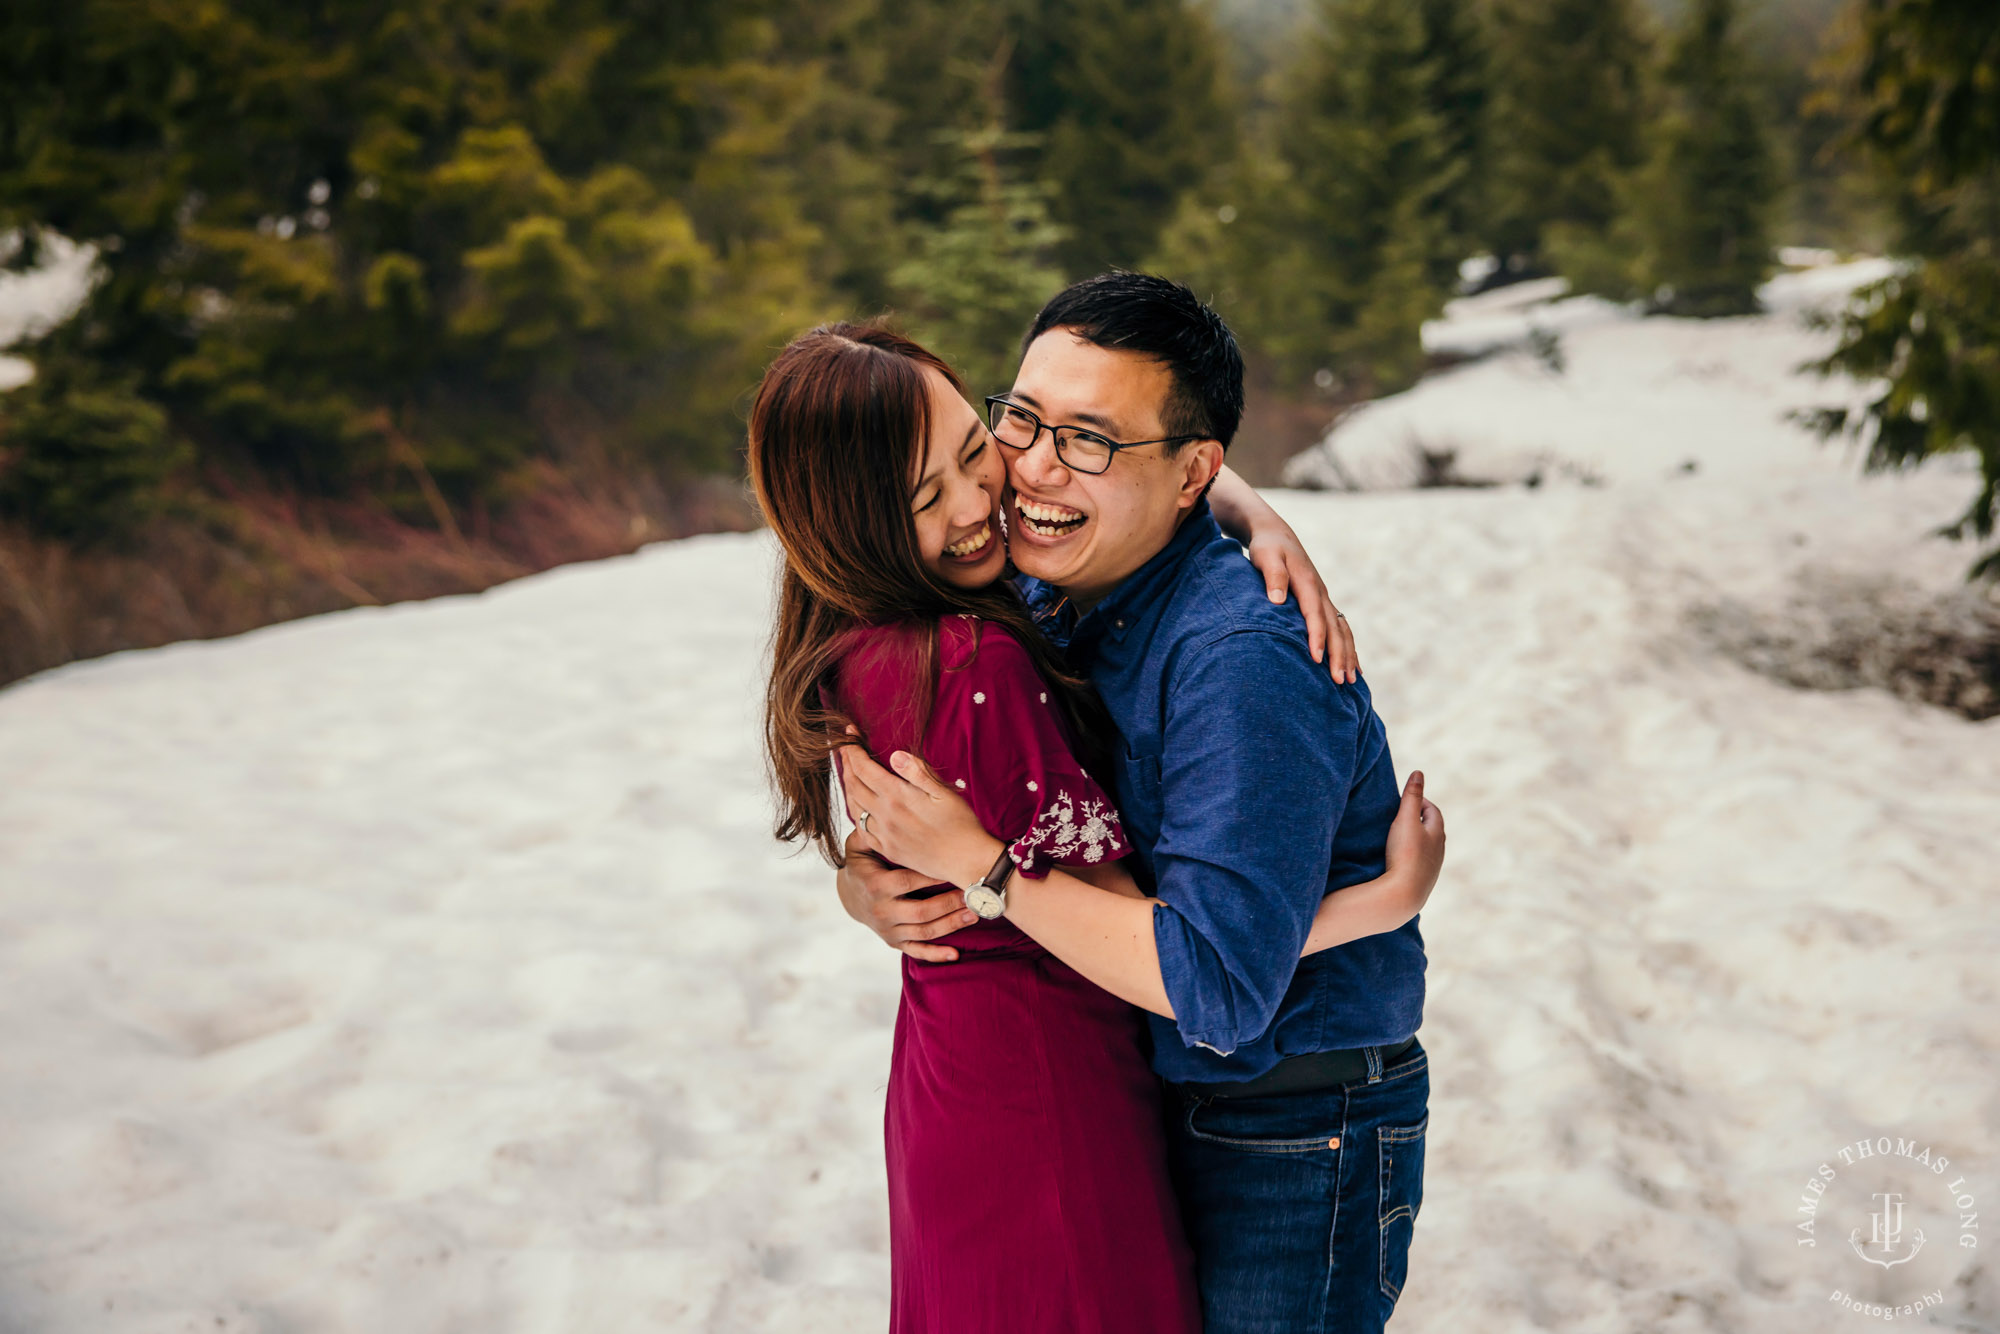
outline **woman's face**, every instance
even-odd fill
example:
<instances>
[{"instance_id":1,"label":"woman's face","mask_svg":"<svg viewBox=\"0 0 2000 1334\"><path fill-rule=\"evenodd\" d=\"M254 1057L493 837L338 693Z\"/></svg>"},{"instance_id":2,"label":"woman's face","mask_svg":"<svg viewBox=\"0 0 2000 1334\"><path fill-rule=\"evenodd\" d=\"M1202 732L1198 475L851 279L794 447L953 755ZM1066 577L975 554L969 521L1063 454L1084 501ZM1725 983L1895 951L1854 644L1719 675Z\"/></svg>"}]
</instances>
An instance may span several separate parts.
<instances>
[{"instance_id":1,"label":"woman's face","mask_svg":"<svg viewBox=\"0 0 2000 1334\"><path fill-rule=\"evenodd\" d=\"M915 470L910 495L921 559L942 581L961 588L983 587L999 577L1005 564L1005 547L998 517L1000 497L1007 473L983 421L941 374L927 367L925 373L929 386L929 436Z\"/></svg>"}]
</instances>

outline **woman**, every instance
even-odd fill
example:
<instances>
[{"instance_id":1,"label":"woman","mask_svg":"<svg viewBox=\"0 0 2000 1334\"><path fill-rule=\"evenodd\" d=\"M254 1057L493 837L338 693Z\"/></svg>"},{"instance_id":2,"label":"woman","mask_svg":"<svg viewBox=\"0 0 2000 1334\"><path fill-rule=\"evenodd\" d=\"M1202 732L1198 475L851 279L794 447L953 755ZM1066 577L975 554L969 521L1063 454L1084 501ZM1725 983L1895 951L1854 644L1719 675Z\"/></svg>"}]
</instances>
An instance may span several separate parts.
<instances>
[{"instance_id":1,"label":"woman","mask_svg":"<svg viewBox=\"0 0 2000 1334\"><path fill-rule=\"evenodd\" d=\"M1010 849L1021 876L1074 876L1106 892L1140 896L1118 861L1129 849L1113 805L1091 773L1110 730L1086 685L1066 670L1006 583L1000 500L1006 474L993 442L946 365L910 341L879 329L839 324L803 335L770 366L750 423L750 478L786 555L767 704L767 745L780 797L779 837L811 839L837 865L842 851L831 795L832 751L852 726L878 758L900 749L920 754ZM1138 1011L1087 982L1002 918L967 926L950 936L959 961L941 966L906 957L885 1118L891 1212L892 1330L921 1331L1196 1331L1200 1321L1192 1265L1169 1185L1157 1083L1147 1066ZM1396 868L1389 875L1325 900L1306 952L1400 925L1419 907L1430 880Z\"/></svg>"}]
</instances>

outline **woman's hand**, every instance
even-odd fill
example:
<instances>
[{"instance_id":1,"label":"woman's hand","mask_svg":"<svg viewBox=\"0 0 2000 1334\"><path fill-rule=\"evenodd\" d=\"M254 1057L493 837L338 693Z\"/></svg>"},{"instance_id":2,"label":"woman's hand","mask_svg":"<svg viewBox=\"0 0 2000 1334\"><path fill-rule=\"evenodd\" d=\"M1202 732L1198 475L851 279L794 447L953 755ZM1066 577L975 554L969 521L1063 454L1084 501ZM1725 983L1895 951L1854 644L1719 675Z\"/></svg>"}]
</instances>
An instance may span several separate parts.
<instances>
[{"instance_id":1,"label":"woman's hand","mask_svg":"<svg viewBox=\"0 0 2000 1334\"><path fill-rule=\"evenodd\" d=\"M1387 840L1387 870L1377 879L1337 890L1324 897L1311 925L1302 953L1308 955L1358 939L1398 929L1422 911L1439 875L1444 856L1445 838L1441 811L1424 798L1424 776L1417 771L1409 778Z\"/></svg>"},{"instance_id":2,"label":"woman's hand","mask_svg":"<svg viewBox=\"0 0 2000 1334\"><path fill-rule=\"evenodd\" d=\"M964 886L980 878L994 863L1005 844L985 830L971 806L960 794L943 783L923 760L899 750L890 756L894 771L882 767L859 745L850 745L839 750L841 776L849 810L853 813L861 841L850 840L849 847L875 852L886 860L940 882Z\"/></svg>"},{"instance_id":3,"label":"woman's hand","mask_svg":"<svg viewBox=\"0 0 2000 1334\"><path fill-rule=\"evenodd\" d=\"M1272 602L1281 604L1289 593L1296 596L1307 627L1310 650L1315 661L1326 663L1334 680L1350 684L1361 675L1354 641L1347 620L1332 603L1315 566L1293 530L1259 494L1226 466L1219 474L1210 493L1211 508L1224 530L1244 543L1247 554L1264 579Z\"/></svg>"},{"instance_id":4,"label":"woman's hand","mask_svg":"<svg viewBox=\"0 0 2000 1334\"><path fill-rule=\"evenodd\" d=\"M1436 884L1445 856L1446 835L1441 810L1424 797L1425 780L1422 771L1414 771L1406 783L1397 814L1388 835L1386 877L1396 881L1414 896L1420 909Z\"/></svg>"},{"instance_id":5,"label":"woman's hand","mask_svg":"<svg viewBox=\"0 0 2000 1334\"><path fill-rule=\"evenodd\" d=\"M1334 680L1349 684L1359 679L1358 655L1347 619L1331 601L1315 567L1291 528L1273 516L1276 528L1259 528L1245 547L1250 559L1265 579L1268 595L1274 603L1282 603L1289 592L1297 597L1306 624L1313 660L1326 663Z\"/></svg>"}]
</instances>

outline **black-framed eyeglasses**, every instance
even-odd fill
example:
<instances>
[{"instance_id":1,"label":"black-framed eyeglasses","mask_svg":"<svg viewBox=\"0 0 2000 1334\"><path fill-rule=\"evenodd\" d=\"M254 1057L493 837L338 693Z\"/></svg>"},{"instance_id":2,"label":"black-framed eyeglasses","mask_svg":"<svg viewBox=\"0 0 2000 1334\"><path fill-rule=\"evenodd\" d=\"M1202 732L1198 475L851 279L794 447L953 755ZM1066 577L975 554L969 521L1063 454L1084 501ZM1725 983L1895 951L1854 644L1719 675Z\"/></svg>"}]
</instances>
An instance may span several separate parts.
<instances>
[{"instance_id":1,"label":"black-framed eyeglasses","mask_svg":"<svg viewBox=\"0 0 2000 1334\"><path fill-rule=\"evenodd\" d=\"M1088 474L1100 474L1106 471L1118 451L1153 444L1175 444L1204 437L1197 435L1185 435L1135 442L1118 442L1084 428L1066 425L1049 427L1032 411L995 394L986 398L989 415L989 426L995 438L1008 447L1022 451L1032 448L1044 430L1051 432L1057 457L1068 468Z\"/></svg>"}]
</instances>

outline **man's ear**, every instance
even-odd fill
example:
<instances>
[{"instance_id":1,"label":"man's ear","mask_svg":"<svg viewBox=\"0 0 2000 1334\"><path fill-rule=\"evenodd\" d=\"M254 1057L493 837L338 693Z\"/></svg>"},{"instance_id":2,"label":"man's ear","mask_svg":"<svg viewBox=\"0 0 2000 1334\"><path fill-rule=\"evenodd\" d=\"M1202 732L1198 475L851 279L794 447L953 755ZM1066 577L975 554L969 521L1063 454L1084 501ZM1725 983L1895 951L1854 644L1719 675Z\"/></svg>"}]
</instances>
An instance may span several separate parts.
<instances>
[{"instance_id":1,"label":"man's ear","mask_svg":"<svg viewBox=\"0 0 2000 1334\"><path fill-rule=\"evenodd\" d=\"M1182 468L1182 479L1177 498L1179 509L1192 509L1207 492L1224 464L1224 447L1215 439L1201 439L1186 443L1174 460Z\"/></svg>"}]
</instances>

